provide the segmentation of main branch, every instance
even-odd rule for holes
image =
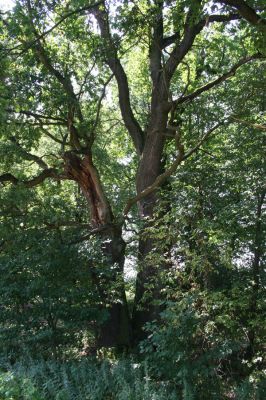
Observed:
[[[266,19],[257,14],[257,12],[243,0],[216,0],[216,2],[222,3],[233,7],[236,8],[240,15],[244,18],[251,24],[258,27],[262,27],[265,33],[266,31]]]
[[[46,180],[48,178],[52,178],[57,180],[64,179],[66,178],[62,175],[59,175],[55,168],[49,168],[44,170],[38,175],[29,180],[24,180],[20,181],[20,180],[10,173],[7,173],[0,175],[0,183],[2,183],[9,182],[15,185],[21,184],[27,188],[31,188],[40,184]]]
[[[126,127],[132,139],[138,154],[141,155],[143,148],[144,143],[143,132],[140,126],[133,113],[131,106],[130,100],[129,87],[127,77],[122,65],[118,57],[116,48],[113,41],[110,30],[107,11],[102,9],[98,7],[93,12],[96,19],[100,27],[101,35],[105,42],[106,50],[105,56],[106,58],[106,62],[115,76],[117,82],[119,95],[119,103],[122,116]]]
[[[233,20],[239,19],[239,15],[233,13],[225,15],[209,15],[195,23],[195,16],[194,5],[188,12],[184,28],[184,33],[183,37],[181,41],[179,39],[179,34],[174,33],[171,37],[164,39],[164,47],[168,46],[168,45],[173,43],[177,40],[175,46],[172,51],[168,60],[165,67],[165,72],[169,80],[170,80],[174,73],[177,67],[184,58],[193,45],[195,39],[202,29],[210,23],[217,22],[229,22]],[[199,12],[200,10],[200,2],[198,2]]]

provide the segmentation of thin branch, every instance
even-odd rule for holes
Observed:
[[[190,67],[188,63],[183,61],[183,64],[186,66],[187,70],[187,82],[184,89],[183,90],[182,95],[181,93],[181,98],[183,98],[185,94],[186,93],[189,86],[191,82],[190,81],[190,74],[191,72]]]
[[[48,165],[39,157],[38,156],[28,152],[22,147],[15,137],[11,137],[10,139],[13,144],[18,148],[21,154],[22,156],[23,154],[24,159],[28,160],[33,161],[39,165],[42,169],[48,169]]]
[[[53,66],[51,61],[47,54],[46,53],[44,47],[38,41],[38,43],[35,47],[36,53],[40,61],[53,76],[60,82],[64,89],[66,93],[72,101],[75,106],[77,110],[77,114],[80,120],[82,121],[83,119],[76,95],[75,95],[73,87],[71,82],[70,79],[64,76]]]
[[[40,127],[44,134],[51,139],[57,143],[61,145],[63,145],[64,142],[56,137],[52,134],[42,125],[40,125]]]
[[[27,121],[23,122],[17,121],[9,121],[6,123],[10,125],[14,124],[20,126],[37,127],[41,127],[42,125],[40,121],[40,123],[34,122],[31,123]],[[65,126],[65,123],[45,122],[44,125],[47,126]]]
[[[100,113],[102,102],[104,98],[106,93],[106,89],[108,85],[111,81],[114,76],[114,74],[112,74],[107,80],[104,84],[103,88],[102,93],[98,101],[96,117],[94,123],[91,134],[92,138],[93,141],[95,134],[95,132],[96,128],[99,122]]]
[[[232,119],[232,121],[238,122],[245,125],[252,127],[252,128],[261,130],[266,131],[266,125],[264,124],[255,124],[251,122],[247,121],[231,116],[230,119]]]
[[[27,181],[24,181],[22,182],[25,187],[30,188],[38,185],[45,181],[47,178],[51,178],[57,180],[66,179],[66,176],[62,175],[59,175],[56,169],[54,168],[48,168],[50,169],[46,169],[43,171],[38,175],[31,179]]]
[[[80,122],[83,122],[83,117],[79,101],[74,91],[73,86],[69,77],[64,75],[57,69],[53,65],[51,60],[47,54],[41,42],[33,21],[33,13],[30,0],[27,0],[27,7],[30,20],[31,27],[34,34],[38,42],[33,47],[37,57],[43,65],[58,81],[62,86],[64,90],[68,97],[68,128],[70,133],[71,143],[75,149],[80,150],[82,146],[81,147],[78,131],[74,125],[74,117],[76,113]]]
[[[67,178],[63,175],[59,175],[55,168],[50,168],[43,170],[40,174],[30,179],[25,181],[25,180],[21,181],[13,175],[9,173],[4,174],[0,175],[0,183],[10,182],[11,183],[15,185],[21,184],[27,188],[31,188],[38,185],[48,178],[52,178],[58,180],[65,179]]]
[[[13,110],[9,109],[5,110],[11,113],[15,113],[35,118],[35,119],[40,122],[36,123],[20,122],[17,121],[13,122],[17,125],[24,125],[26,124],[32,126],[38,126],[44,133],[44,134],[57,143],[62,145],[63,141],[57,138],[47,130],[44,126],[67,126],[67,121],[61,118],[57,117],[51,117],[38,113],[28,111],[24,110],[21,110],[17,112]],[[45,120],[50,119],[58,122],[54,122],[42,121],[43,119]]]
[[[178,138],[177,142],[178,154],[176,159],[167,170],[156,178],[153,184],[148,187],[134,197],[128,200],[123,212],[123,216],[126,217],[132,206],[142,199],[146,197],[152,193],[160,187],[166,179],[172,175],[176,170],[180,163],[189,157],[194,154],[216,129],[224,124],[224,121],[218,123],[212,128],[208,131],[205,134],[195,147],[190,150],[186,153],[184,153],[184,149],[182,143],[181,145]]]
[[[17,111],[7,108],[5,111],[9,113],[19,114],[24,115],[31,117],[35,117],[34,118],[39,120],[42,119],[53,121],[59,121],[67,125],[67,121],[60,117],[50,116],[45,115],[40,113],[24,110],[21,110]]]
[[[209,137],[216,129],[223,125],[224,125],[225,121],[223,121],[218,123],[210,129],[203,135],[202,139],[198,142],[196,146],[191,149],[185,154],[184,155],[183,160],[187,159],[188,158],[198,150],[201,146]]]
[[[83,81],[80,87],[80,90],[78,94],[77,95],[78,100],[80,101],[81,97],[84,92],[83,89],[87,82],[88,78],[92,72],[96,64],[96,62],[94,62],[92,66],[86,73]]]
[[[91,237],[91,236],[95,235],[99,233],[101,233],[109,229],[110,229],[110,224],[106,224],[94,229],[93,229],[87,234],[76,240],[69,243],[69,245],[77,244],[90,239]]]
[[[57,221],[59,222],[52,223],[48,222],[44,222],[45,226],[49,229],[57,229],[61,227],[70,227],[68,228],[74,227],[87,229],[93,227],[89,224],[81,223],[74,221]]]
[[[234,20],[238,20],[241,18],[239,14],[231,13],[232,14],[222,15],[223,14],[219,15],[212,14],[214,15],[208,15],[198,23],[203,28],[211,23],[218,22],[229,22]],[[171,36],[163,38],[162,47],[164,49],[170,45],[175,43],[180,40],[180,32],[176,32],[171,35]]]
[[[166,64],[165,69],[165,74],[167,75],[169,82],[172,77],[177,67],[191,48],[196,37],[201,31],[204,27],[205,23],[192,24],[191,20],[193,19],[194,13],[191,8],[187,14],[186,22],[185,23],[183,39],[180,41],[178,40],[170,54],[170,56]]]
[[[219,158],[208,151],[204,149],[200,148],[199,149],[199,150],[208,155],[214,159],[218,159]]]
[[[170,105],[172,106],[173,105],[177,106],[178,105],[186,102],[191,101],[197,97],[204,92],[205,92],[218,85],[226,80],[231,77],[234,76],[238,68],[239,68],[243,65],[248,63],[253,60],[260,59],[264,59],[263,55],[259,53],[258,53],[247,57],[246,57],[242,59],[230,69],[230,70],[214,80],[199,88],[193,92],[183,97],[182,96],[178,99],[173,101],[174,102]]]
[[[39,40],[43,39],[45,37],[49,34],[60,25],[68,18],[77,14],[80,14],[84,12],[84,11],[88,11],[104,3],[104,1],[102,0],[100,1],[99,1],[94,4],[85,6],[81,8],[74,10],[71,11],[62,16],[61,19],[50,28],[41,34],[37,36],[34,40],[30,42],[25,45],[25,43],[21,43],[17,45],[12,48],[6,49],[6,51],[10,52],[22,46],[25,46],[23,50],[21,51],[20,55],[21,55],[31,48],[33,46],[37,44]]]
[[[225,14],[227,15],[219,14],[214,14],[206,16],[205,21],[205,25],[208,25],[209,23],[220,22],[230,22],[232,21],[241,19],[242,18],[238,15],[240,14],[232,13],[230,14]],[[203,23],[204,19],[200,22]]]

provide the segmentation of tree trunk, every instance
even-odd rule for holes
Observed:
[[[139,270],[137,274],[135,296],[132,319],[133,321],[133,328],[134,342],[137,343],[146,336],[143,328],[146,323],[158,318],[160,309],[154,302],[160,299],[160,275],[159,270],[163,267],[155,264],[147,260],[147,256],[156,248],[156,240],[141,234],[139,242],[139,252],[138,256]],[[162,161],[166,130],[168,117],[167,112],[162,112],[158,103],[158,91],[155,89],[153,94],[156,99],[153,104],[151,120],[147,134],[144,148],[137,175],[136,184],[138,194],[152,184],[162,171]],[[152,220],[154,216],[154,211],[158,198],[158,193],[154,192],[139,201],[138,207],[140,219],[143,220],[143,227],[144,229],[152,226]],[[149,286],[149,296],[147,292]]]
[[[108,267],[108,272],[106,276],[100,276],[100,271],[94,269],[92,273],[102,304],[103,310],[107,312],[107,318],[103,324],[97,329],[97,347],[114,347],[121,349],[130,345],[131,341],[131,328],[123,276],[125,256],[125,243],[122,237],[122,225],[115,222],[112,211],[101,184],[98,172],[93,163],[91,155],[87,155],[82,159],[72,152],[68,152],[64,154],[65,166],[65,171],[68,177],[77,182],[89,204],[91,224],[92,228],[97,231],[102,243],[101,249]]]
[[[122,237],[122,226],[113,224],[102,236],[103,241],[102,248],[106,261],[110,267],[106,278],[101,278],[100,284],[102,288],[102,301],[104,309],[108,312],[108,318],[100,327],[97,340],[99,347],[116,347],[117,350],[123,350],[131,345],[132,334],[131,333],[131,324],[126,296],[123,273],[124,271],[125,251],[126,245]]]

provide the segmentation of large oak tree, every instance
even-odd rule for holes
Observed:
[[[0,183],[32,188],[49,179],[61,182],[69,180],[77,184],[86,199],[89,210],[86,239],[98,235],[101,245],[101,250],[111,271],[105,279],[94,273],[94,283],[101,296],[103,309],[108,305],[109,319],[103,325],[98,338],[99,346],[127,345],[142,338],[144,325],[158,316],[156,301],[160,299],[161,280],[160,271],[171,267],[168,263],[160,262],[158,266],[149,260],[149,255],[156,246],[156,240],[145,233],[145,227],[152,227],[156,208],[160,203],[159,187],[171,192],[169,177],[174,174],[180,164],[185,163],[215,134],[220,134],[231,124],[244,124],[243,119],[232,114],[232,107],[221,105],[226,96],[225,85],[244,70],[250,78],[263,62],[266,20],[263,16],[263,3],[258,1],[226,0],[216,1],[103,1],[72,1],[68,2],[19,0],[12,11],[1,16],[2,51],[1,92],[1,128],[3,137],[19,154],[20,158],[36,165],[35,175],[26,167],[17,174],[11,168],[0,175]],[[132,147],[136,153],[126,161],[135,165],[134,192],[125,200],[125,188],[118,189],[119,207],[113,207],[111,196],[105,186],[104,168],[107,162],[99,150],[106,146],[102,138],[108,138],[108,130],[116,132],[117,125],[112,125],[115,120],[122,125],[122,129],[131,137]],[[139,235],[138,256],[139,270],[137,274],[133,315],[129,313],[125,291],[124,270],[126,244],[122,235],[123,227],[131,217],[142,221],[142,229]],[[209,105],[209,115],[193,121],[193,107],[201,107],[201,98]],[[142,68],[142,83],[131,67],[133,54],[139,54],[138,68]],[[53,156],[40,153],[44,140]],[[239,110],[242,106],[240,98],[234,108]],[[169,202],[164,205],[166,211],[172,208]],[[65,225],[71,224],[66,215]],[[257,129],[264,129],[263,125],[257,125]],[[110,290],[108,283],[115,283]],[[166,243],[164,251],[170,250]]]

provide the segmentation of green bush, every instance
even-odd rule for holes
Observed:
[[[31,380],[32,379],[20,377],[13,372],[0,372],[0,396],[1,400],[44,400],[45,398],[41,396],[40,392],[34,385]]]
[[[265,381],[265,372],[262,367],[262,357],[255,355],[250,362],[246,355],[248,343],[237,299],[232,297],[232,293],[215,292],[211,293],[194,288],[187,292],[176,292],[176,297],[166,302],[165,309],[161,314],[161,321],[153,321],[147,325],[148,338],[142,342],[141,348],[147,367],[148,374],[155,380],[166,382],[176,388],[176,392],[180,399],[187,400],[222,400],[233,394],[235,399],[246,400],[266,398],[262,394],[266,394]],[[242,293],[242,303],[244,297]]]

